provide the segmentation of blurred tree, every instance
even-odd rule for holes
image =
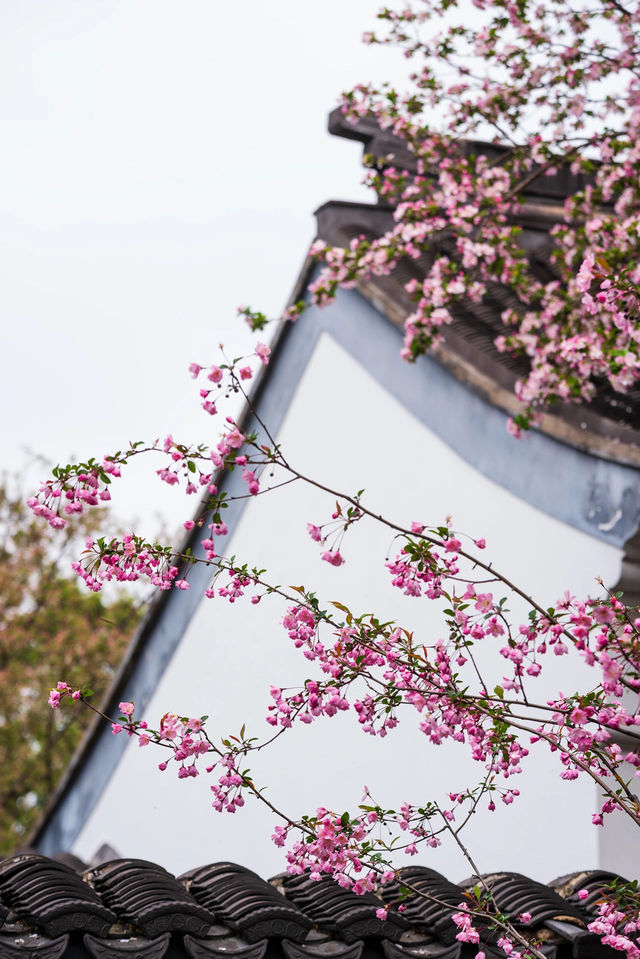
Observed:
[[[92,717],[89,711],[52,711],[45,706],[49,688],[60,675],[71,676],[73,682],[90,682],[104,690],[141,616],[141,604],[134,597],[88,593],[68,573],[70,558],[78,553],[78,542],[95,530],[97,517],[81,515],[61,533],[38,521],[26,506],[19,482],[5,477],[0,480],[0,855],[10,854],[46,804]]]

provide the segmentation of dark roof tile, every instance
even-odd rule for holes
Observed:
[[[278,877],[288,899],[295,903],[321,927],[337,932],[345,942],[350,943],[362,938],[386,939],[397,942],[405,929],[409,928],[407,921],[397,914],[390,914],[387,920],[378,919],[376,912],[383,904],[380,898],[371,892],[361,896],[341,887],[327,876],[317,881],[311,880],[307,873],[297,876]]]
[[[383,947],[385,959],[459,959],[462,948],[461,942],[455,942],[451,944],[446,944],[433,937],[426,937],[418,936],[412,941],[403,936],[401,942],[397,943],[385,941]]]
[[[417,172],[416,156],[408,147],[405,141],[386,130],[381,129],[373,116],[359,118],[355,123],[345,117],[340,106],[335,108],[329,115],[328,130],[332,135],[362,142],[364,155],[373,155],[379,164]],[[594,174],[573,173],[568,163],[564,164],[552,175],[539,177],[528,184],[524,191],[524,196],[559,201],[564,200],[569,193],[573,193],[594,182]],[[464,156],[484,156],[495,163],[509,153],[510,146],[478,140],[461,139],[457,142]],[[426,176],[435,174],[433,168]]]
[[[120,859],[99,865],[85,873],[85,879],[99,894],[103,900],[118,916],[142,931],[145,936],[154,938],[165,932],[178,931],[195,935],[204,935],[209,927],[215,922],[215,915],[197,902],[177,879],[161,866],[144,860]]]
[[[70,867],[43,856],[29,854],[15,856],[0,863],[0,900],[12,909],[17,917],[26,921],[53,939],[73,929],[105,935],[117,917],[102,901],[99,897]]]
[[[185,950],[192,959],[223,959],[223,957],[232,956],[238,959],[263,959],[267,951],[268,939],[263,939],[251,944],[245,940],[238,937],[222,937],[201,939],[186,935],[184,939]]]
[[[349,945],[331,938],[326,937],[318,941],[308,941],[298,944],[283,940],[282,947],[286,959],[360,959],[363,951],[364,943],[359,941]]]
[[[89,934],[84,936],[83,941],[86,950],[93,959],[162,959],[170,946],[170,933],[166,933],[154,939],[147,939],[142,937],[101,939]]]
[[[527,912],[532,916],[527,928],[535,929],[549,920],[559,920],[576,925],[581,929],[585,928],[584,917],[580,910],[572,903],[558,894],[552,887],[535,881],[518,873],[507,872],[482,875],[482,883],[489,889],[498,909],[503,913],[515,918]],[[467,889],[477,884],[477,878],[472,878],[461,884],[462,888]]]
[[[572,873],[555,879],[548,885],[575,907],[584,918],[590,920],[598,913],[598,906],[608,885],[613,881],[617,880],[628,881],[614,873],[603,870],[589,870]],[[585,890],[588,894],[585,899],[581,899],[578,894]]]
[[[445,943],[454,944],[459,930],[451,918],[464,898],[463,890],[435,870],[419,866],[412,866],[399,870],[396,881],[384,885],[381,890],[385,903],[393,905],[403,901],[405,916],[413,927],[432,933]],[[407,888],[419,893],[408,897],[404,902],[402,890]]]
[[[241,932],[250,943],[263,938],[284,938],[299,942],[303,940],[313,923],[298,906],[284,898],[278,890],[250,870],[232,863],[222,862],[200,867],[183,874],[180,878],[195,900],[216,913],[220,921]]]
[[[24,959],[28,955],[30,959],[59,959],[66,951],[69,941],[69,934],[64,934],[55,938],[49,938],[27,927],[22,922],[5,924],[0,931],[0,958],[5,959]]]

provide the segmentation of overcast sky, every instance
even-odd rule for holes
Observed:
[[[325,0],[318,6],[294,0],[227,2],[212,0],[25,0],[3,4],[0,13],[0,122],[3,134],[0,168],[1,313],[4,345],[1,383],[3,415],[2,467],[13,471],[21,467],[25,447],[55,462],[112,451],[129,441],[167,433],[200,439],[213,421],[198,410],[196,391],[185,369],[190,360],[212,360],[220,340],[235,354],[249,343],[234,315],[236,306],[244,302],[277,314],[285,303],[314,232],[313,210],[327,199],[362,199],[360,145],[328,136],[325,121],[341,90],[361,80],[403,75],[407,68],[396,52],[363,47],[360,34],[373,26],[377,0]],[[174,492],[139,478],[127,489],[123,486],[114,504],[123,519],[161,512],[170,526],[185,517]]]

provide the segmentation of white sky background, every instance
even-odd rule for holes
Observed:
[[[328,199],[367,199],[361,180],[361,146],[326,134],[327,117],[341,91],[359,81],[403,77],[408,67],[397,52],[362,46],[361,32],[374,27],[378,0],[324,0],[320,7],[293,0],[225,2],[217,0],[23,0],[0,7],[0,126],[4,145],[0,154],[0,309],[4,343],[0,384],[3,419],[0,465],[5,471],[21,469],[25,447],[55,462],[115,451],[130,441],[173,432],[176,437],[202,441],[218,423],[199,409],[197,391],[185,368],[191,360],[214,361],[219,340],[233,353],[243,352],[251,341],[234,312],[242,302],[276,315],[284,306],[316,227],[311,211]],[[160,513],[170,530],[191,514],[194,505],[140,469],[132,482],[112,487],[115,509],[123,522],[138,516],[153,533]]]

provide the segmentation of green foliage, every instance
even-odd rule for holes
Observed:
[[[78,543],[93,531],[100,517],[78,517],[61,535],[31,515],[18,484],[0,480],[0,855],[9,855],[21,842],[52,794],[93,715],[89,710],[51,710],[47,705],[48,689],[60,679],[78,686],[88,682],[93,688],[106,688],[142,614],[133,598],[122,596],[109,601],[102,594],[88,593],[70,571],[70,559],[77,555]]]

